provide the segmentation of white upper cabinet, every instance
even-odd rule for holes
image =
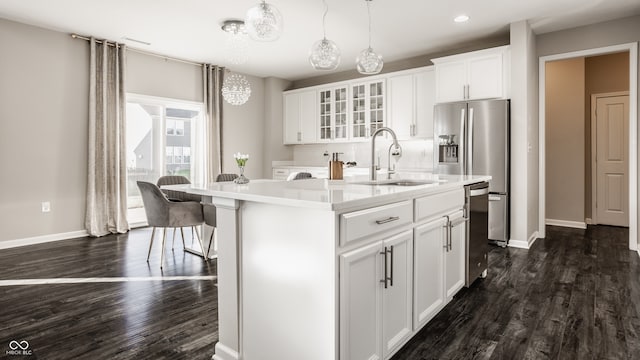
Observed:
[[[494,98],[505,98],[509,96],[508,76],[509,66],[509,46],[503,46],[468,53],[449,56],[431,60],[435,64],[436,84],[436,103]]]
[[[313,143],[317,141],[317,118],[318,116],[316,104],[316,90],[303,91],[284,94],[284,124],[283,128],[284,144],[296,144]]]
[[[318,141],[321,142],[347,140],[348,136],[348,87],[345,86],[326,89],[320,89],[318,92],[318,107],[319,113],[318,132]]]
[[[399,139],[424,138],[429,138],[433,136],[433,108],[435,101],[435,76],[433,67],[427,67],[418,71],[404,72],[400,74],[389,77],[388,82],[388,96],[389,102],[388,121],[389,125],[396,133]]]
[[[355,140],[368,138],[379,128],[385,126],[385,115],[386,111],[385,96],[385,80],[381,79],[364,83],[359,83],[351,85],[351,101],[350,105],[351,119],[351,139]]]

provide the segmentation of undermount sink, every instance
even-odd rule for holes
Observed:
[[[388,186],[386,185],[399,186],[416,186],[421,185],[436,184],[440,182],[437,180],[428,180],[406,179],[386,179],[384,180],[373,180],[367,181],[355,182],[352,184],[369,185],[383,185]]]

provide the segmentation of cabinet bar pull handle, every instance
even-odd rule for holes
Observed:
[[[449,249],[449,232],[448,230],[450,221],[449,220],[449,216],[448,215],[444,216],[446,219],[446,223],[442,227],[447,229],[447,233],[445,235],[446,239],[445,240],[446,242],[444,246],[444,247],[448,253]]]
[[[390,247],[390,250],[388,250],[390,254],[391,259],[390,264],[390,275],[389,279],[390,283],[390,286],[393,286],[393,272],[394,252],[393,254],[394,247],[392,244]]]
[[[384,278],[379,282],[384,283],[384,287],[385,289],[388,288],[388,276],[387,257],[387,249],[385,246],[384,250],[379,253],[384,256]]]
[[[380,220],[378,220],[374,221],[378,224],[383,224],[399,220],[400,218],[401,217],[393,216],[386,219]]]
[[[448,235],[449,251],[452,251],[452,231],[453,223],[450,221],[448,225]]]

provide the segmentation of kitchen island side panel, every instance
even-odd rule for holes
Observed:
[[[240,335],[241,351],[245,360],[320,360],[337,359],[337,278],[335,216],[333,211],[285,206],[252,202],[242,202],[240,209],[241,235],[241,324]]]

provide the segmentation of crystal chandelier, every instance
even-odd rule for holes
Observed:
[[[272,41],[277,40],[280,36],[282,31],[283,23],[282,17],[278,9],[262,0],[262,2],[250,8],[246,13],[245,22],[247,32],[252,39],[260,41]]]
[[[369,34],[369,44],[368,48],[360,52],[360,53],[356,59],[356,63],[357,71],[362,74],[366,75],[370,75],[377,74],[382,70],[383,66],[383,60],[381,55],[374,52],[371,46],[371,25],[370,2],[373,0],[365,0],[367,5],[368,16],[369,26],[368,30]]]
[[[325,21],[328,10],[328,6],[325,0],[323,0],[325,8],[323,19],[323,39],[315,42],[310,51],[309,60],[314,69],[319,70],[333,70],[337,68],[340,62],[340,51],[337,45],[332,41],[327,39],[326,36]]]
[[[251,89],[250,84],[246,78],[242,75],[233,73],[225,77],[221,91],[223,97],[225,101],[232,105],[241,105],[247,102],[251,94]]]
[[[226,39],[225,44],[227,61],[233,64],[244,64],[248,59],[248,45],[247,34],[245,28],[244,21],[238,20],[225,20],[222,24],[222,29],[225,33]]]

